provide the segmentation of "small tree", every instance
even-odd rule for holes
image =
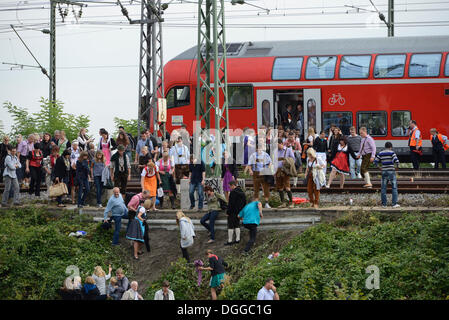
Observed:
[[[116,117],[114,117],[115,129],[116,127],[115,135],[118,135],[119,129],[117,129],[121,126],[123,126],[125,131],[135,137],[138,135],[138,124],[137,119],[135,119],[127,120]],[[146,126],[145,127],[145,122],[141,120],[140,122],[141,130],[142,132]]]
[[[61,101],[51,102],[47,99],[41,98],[40,101],[41,107],[40,111],[32,114],[30,114],[26,108],[17,107],[10,102],[5,102],[4,107],[11,114],[14,123],[11,129],[11,135],[18,135],[16,134],[28,135],[35,132],[42,133],[46,132],[53,134],[55,130],[64,130],[68,139],[72,140],[76,138],[81,128],[88,128],[90,121],[89,117],[85,115],[80,115],[76,116],[72,114],[64,112],[64,105]]]

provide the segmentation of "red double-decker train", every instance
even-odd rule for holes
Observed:
[[[350,126],[365,126],[376,141],[377,146],[382,148],[386,141],[391,141],[397,153],[402,156],[409,155],[407,128],[410,119],[416,120],[423,137],[423,151],[428,157],[431,153],[430,129],[435,128],[445,135],[449,134],[449,36],[429,36],[423,37],[366,38],[317,40],[246,42],[228,44],[227,56],[229,123],[231,129],[248,127],[257,128],[263,125],[276,127],[281,121],[281,117],[289,103],[296,109],[298,104],[303,105],[304,130],[313,125],[317,131],[329,129],[331,123],[339,126],[346,135]],[[194,46],[170,61],[164,67],[165,86],[167,102],[167,130],[177,129],[184,122],[192,133],[195,110],[197,59],[197,50]]]

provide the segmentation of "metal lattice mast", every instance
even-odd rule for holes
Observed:
[[[56,17],[55,19],[56,1],[51,0],[50,17],[50,53],[49,76],[50,81],[49,86],[49,102],[56,102],[56,26]]]
[[[157,130],[157,93],[159,92],[161,97],[164,97],[163,87],[162,38],[162,33],[161,2],[160,0],[141,0],[141,19],[138,21],[129,21],[133,24],[139,22],[141,26],[140,41],[139,80],[138,118],[138,135],[141,131],[140,124],[141,119],[147,120],[153,123],[153,127]],[[150,109],[153,108],[152,117],[150,117]]]
[[[198,0],[198,32],[197,61],[197,80],[196,103],[196,120],[205,123],[205,129],[211,129],[211,112],[213,112],[215,125],[215,144],[214,148],[217,155],[221,154],[222,149],[221,145],[223,136],[221,130],[229,128],[228,110],[227,74],[226,65],[226,52],[224,4],[224,0]],[[221,176],[221,157],[219,156],[215,158],[216,167],[215,165],[214,176]],[[213,85],[211,82],[213,70]]]

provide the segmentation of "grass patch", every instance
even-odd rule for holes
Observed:
[[[83,283],[86,276],[91,275],[95,266],[99,265],[106,269],[109,263],[115,269],[122,267],[126,272],[130,268],[124,263],[125,259],[119,249],[111,246],[112,230],[106,231],[101,228],[99,223],[92,223],[92,217],[69,212],[53,213],[43,208],[25,207],[4,212],[0,216],[0,279],[0,299],[18,299],[39,300],[58,299],[57,289],[62,286],[63,281],[69,274],[65,273],[67,267],[72,265],[78,267]],[[88,233],[83,238],[68,237],[68,233],[77,231],[82,229]]]

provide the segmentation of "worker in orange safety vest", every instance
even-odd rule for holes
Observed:
[[[444,170],[446,167],[445,151],[449,149],[449,141],[447,137],[438,132],[436,128],[431,128],[433,129],[430,129],[432,148],[432,152],[434,159],[435,164],[434,169],[438,169],[439,165],[440,162]]]
[[[408,145],[410,149],[410,155],[414,170],[415,169],[419,169],[419,158],[422,154],[422,139],[420,131],[417,126],[417,124],[415,120],[410,120],[408,133],[409,137]]]

